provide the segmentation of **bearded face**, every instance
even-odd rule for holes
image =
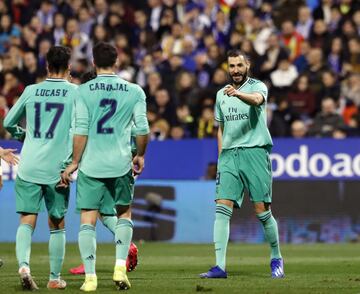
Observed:
[[[246,60],[244,56],[240,55],[239,56],[233,57],[228,57],[228,70],[231,81],[235,86],[240,85],[245,81],[248,75],[249,66],[250,66],[248,61]]]

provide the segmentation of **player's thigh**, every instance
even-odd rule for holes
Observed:
[[[55,186],[58,184],[52,184],[50,185],[45,185],[44,190],[44,194],[45,204],[50,218],[59,219],[63,218],[67,212],[68,206],[69,201],[70,189],[69,187],[65,188],[59,188]]]
[[[244,160],[245,163],[242,169],[242,174],[244,174],[246,188],[248,189],[250,196],[251,201],[256,203],[257,202],[271,203],[272,199],[272,176],[271,163],[268,151],[264,148],[248,148],[246,151],[246,157]]]
[[[102,202],[103,196],[106,190],[104,182],[102,179],[93,178],[86,175],[83,172],[79,171],[77,181],[77,187],[76,204],[77,210],[87,209],[88,210],[99,210],[101,206]]]
[[[23,181],[18,175],[15,182],[16,202],[16,209],[17,213],[26,213],[37,214],[42,210],[43,204],[42,200],[43,196],[42,186],[39,184],[28,182],[24,180]]]
[[[217,175],[216,180],[216,200],[221,200],[221,199],[233,201],[235,206],[240,207],[242,203],[243,199],[243,195],[244,187],[242,180],[239,175],[236,165],[234,161],[234,155],[232,150],[223,150],[219,158],[218,165]]]
[[[115,201],[113,197],[113,194],[109,191],[107,183],[109,180],[110,179],[106,179],[105,182],[105,189],[101,203],[101,205],[99,209],[99,213],[102,215],[108,215],[108,216],[112,215],[112,216],[116,215]]]
[[[134,191],[134,176],[133,178],[132,173],[131,169],[128,173],[123,176],[111,179],[111,181],[108,185],[108,189],[114,201],[115,206],[126,206],[131,205],[133,199]]]

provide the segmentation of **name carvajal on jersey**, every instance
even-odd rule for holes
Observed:
[[[92,91],[102,90],[107,91],[121,91],[128,92],[128,86],[127,84],[117,83],[113,84],[99,83],[92,83],[90,84],[89,85],[89,90]]]

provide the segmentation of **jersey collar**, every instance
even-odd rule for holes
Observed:
[[[67,82],[67,80],[66,79],[56,78],[46,78],[46,81],[53,82]]]
[[[246,85],[249,80],[249,77],[247,77],[247,78],[241,86],[236,89],[236,90],[240,90],[244,85]]]
[[[98,75],[96,76],[98,77],[119,77],[115,74],[100,74]]]

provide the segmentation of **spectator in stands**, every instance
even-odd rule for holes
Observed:
[[[278,105],[277,109],[273,112],[271,120],[269,126],[269,131],[273,137],[286,137],[290,136],[290,126],[292,122],[299,119],[299,115],[293,111],[289,104],[289,103],[285,96],[281,96],[277,100],[277,105]],[[272,100],[274,99],[269,99]]]
[[[331,12],[332,0],[321,0],[319,5],[315,8],[313,12],[313,16],[315,20],[320,19],[324,20],[326,24],[329,24],[331,19]]]
[[[307,128],[305,124],[302,120],[296,120],[292,122],[291,127],[291,137],[297,139],[301,139],[306,137],[307,133]]]
[[[192,116],[188,105],[184,104],[180,105],[176,108],[177,124],[181,126],[184,130],[184,136],[187,137],[193,137],[195,132],[195,121],[193,116]]]
[[[4,83],[0,91],[0,94],[5,97],[7,104],[8,107],[11,108],[15,102],[15,98],[20,96],[23,92],[24,88],[23,84],[19,81],[18,77],[11,71],[4,73]]]
[[[321,49],[319,48],[312,48],[307,56],[308,66],[304,73],[304,74],[308,75],[311,89],[313,90],[316,95],[318,94],[321,88],[321,84],[322,82],[321,78],[324,71],[328,70],[328,66],[323,62],[323,53]]]
[[[351,101],[358,107],[360,107],[360,74],[351,74],[347,79],[343,81],[341,88],[341,96],[342,96]]]
[[[315,21],[309,37],[309,40],[311,47],[316,48],[327,49],[329,46],[329,41],[330,35],[327,30],[327,27],[324,21],[320,19],[319,19]]]
[[[64,27],[65,23],[65,19],[62,13],[56,13],[54,17],[53,37],[53,38],[56,46],[60,45],[61,40],[63,39],[65,35],[65,31]],[[80,26],[81,28],[81,24],[80,22]]]
[[[314,94],[311,90],[309,86],[309,78],[305,75],[301,75],[296,80],[293,85],[293,89],[288,92],[288,98],[289,106],[304,119],[309,119],[314,115],[315,109],[315,102],[316,98]]]
[[[169,123],[164,119],[160,119],[156,121],[155,121],[150,128],[150,139],[153,140],[162,141],[168,138],[170,127]]]
[[[197,125],[197,138],[201,139],[215,136],[216,129],[214,125],[214,111],[212,107],[206,107],[202,109],[200,118],[199,119]]]
[[[280,61],[280,60],[287,59],[289,56],[286,50],[280,46],[280,41],[277,35],[275,34],[271,34],[268,39],[267,41],[268,45],[268,48],[265,53],[262,57],[259,63],[261,64],[260,68],[260,72],[261,74],[260,79],[264,80],[265,79],[269,79],[270,77],[271,72],[277,68]]]
[[[332,97],[337,104],[340,98],[340,86],[337,82],[337,77],[335,73],[331,71],[327,70],[322,73],[322,84],[317,98],[316,107],[317,110],[320,110],[322,100],[327,97]]]
[[[91,34],[95,21],[92,16],[89,7],[86,5],[84,5],[80,8],[79,13],[79,30],[80,32],[86,34],[88,37]]]
[[[178,76],[176,83],[176,103],[181,105],[185,104],[189,106],[191,113],[197,114],[201,111],[198,108],[200,104],[199,90],[196,84],[195,75],[186,71],[182,71]]]
[[[50,31],[53,25],[55,10],[55,8],[52,1],[50,0],[43,0],[42,2],[41,0],[40,10],[38,10],[37,15],[40,21],[42,26],[46,31]]]
[[[184,130],[181,125],[175,125],[171,128],[170,133],[170,138],[174,140],[180,140],[185,138],[185,134]]]
[[[150,72],[147,76],[147,80],[146,85],[144,89],[145,92],[147,97],[147,103],[150,104],[154,104],[155,102],[155,95],[157,90],[162,87],[162,80],[161,76],[158,72],[154,71],[152,72]]]
[[[298,73],[296,67],[290,63],[288,59],[283,59],[279,61],[279,63],[278,68],[272,72],[270,76],[271,80],[273,86],[279,88],[287,88],[291,86],[294,81],[298,76]]]
[[[106,0],[96,0],[94,1],[95,13],[95,17],[96,23],[100,24],[104,24],[108,11],[108,5]]]
[[[164,88],[160,88],[156,91],[155,96],[155,104],[157,108],[157,112],[159,116],[159,118],[161,118],[165,120],[171,125],[173,125],[176,121],[176,116],[175,109],[168,90]]]
[[[309,130],[309,134],[312,136],[321,137],[332,137],[335,130],[339,130],[345,127],[345,124],[342,117],[336,112],[336,105],[335,101],[331,98],[325,98],[322,102],[321,108],[321,112],[317,114],[314,120],[313,124]]]
[[[304,39],[303,38],[300,34],[296,32],[293,22],[290,20],[285,20],[281,25],[282,30],[280,40],[284,43],[285,47],[289,50],[289,57],[291,61],[295,60],[300,54],[300,50],[301,44],[302,43]]]
[[[348,45],[349,52],[345,59],[345,61],[344,68],[346,73],[351,73],[349,72],[355,73],[359,73],[360,75],[360,43],[359,38],[353,38],[349,40]]]
[[[72,50],[73,59],[75,59],[86,58],[89,51],[88,47],[89,43],[89,37],[85,34],[79,31],[79,24],[76,18],[71,18],[67,20],[66,25],[66,29],[64,37],[60,40],[60,45],[66,46],[71,48]],[[96,1],[97,2],[100,0]]]
[[[296,26],[296,31],[300,34],[301,34],[304,39],[308,39],[313,23],[313,21],[310,8],[304,5],[305,6],[300,6],[298,10],[298,20]]]
[[[10,42],[12,37],[18,37],[20,36],[20,32],[18,28],[12,24],[12,21],[10,16],[6,14],[5,14],[1,16],[0,23],[0,54],[6,52],[10,46]]]
[[[20,77],[25,86],[36,83],[36,78],[41,74],[38,69],[37,61],[34,53],[30,51],[24,53],[24,66],[22,71]],[[42,73],[45,74],[45,72]]]

